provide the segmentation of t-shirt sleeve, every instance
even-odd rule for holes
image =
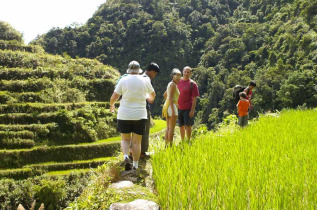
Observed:
[[[196,97],[200,96],[197,84],[194,82],[193,85],[192,97]]]
[[[115,88],[114,92],[120,95],[122,95],[122,89],[123,81],[121,80],[120,79],[118,83],[115,87]]]

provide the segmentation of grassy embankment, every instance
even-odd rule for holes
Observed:
[[[302,111],[283,111],[279,117],[262,117],[256,122],[244,129],[230,128],[224,128],[216,133],[208,133],[197,138],[192,146],[185,145],[171,148],[157,152],[153,159],[153,168],[155,181],[162,209],[213,209],[218,208],[237,209],[317,209],[317,204],[317,109]]]
[[[92,178],[91,181],[92,184],[87,187],[81,195],[76,201],[69,205],[67,209],[108,209],[111,204],[117,202],[128,202],[132,201],[136,199],[145,199],[150,200],[157,201],[157,197],[148,189],[144,185],[144,177],[139,180],[132,189],[129,188],[120,190],[108,188],[109,184],[118,180],[118,172],[122,170],[122,167],[116,168],[119,166],[112,165],[112,166],[104,164],[96,169],[95,171],[97,175]],[[157,139],[156,136],[160,135],[166,126],[166,122],[163,120],[154,120],[155,124],[150,130],[150,138],[151,146],[153,142],[157,143],[152,139]],[[120,141],[120,137],[111,137],[112,140]],[[122,153],[120,153],[119,159],[122,160]],[[100,141],[106,141],[105,139]]]

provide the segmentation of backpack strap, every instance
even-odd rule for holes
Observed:
[[[193,82],[194,84],[193,80],[190,79],[190,88],[191,92],[193,88]]]

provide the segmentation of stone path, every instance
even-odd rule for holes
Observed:
[[[152,168],[149,160],[145,159],[139,162],[140,168],[137,172],[133,170],[125,171],[121,171],[120,175],[120,179],[118,182],[110,184],[109,188],[115,189],[118,196],[122,193],[134,195],[132,196],[137,199],[127,203],[125,202],[112,203],[109,210],[131,210],[129,209],[138,210],[159,210],[160,208],[156,202],[149,200],[141,199],[146,195],[151,194],[155,196],[154,191],[155,193],[154,186],[154,182],[152,178]]]

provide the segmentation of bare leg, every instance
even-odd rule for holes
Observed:
[[[190,141],[192,130],[191,126],[187,126],[186,124],[186,134],[188,141]]]
[[[121,133],[121,148],[124,156],[125,155],[129,155],[130,143],[131,137],[131,133]]]
[[[173,116],[175,117],[169,117],[169,122],[168,137],[168,142],[170,146],[172,146],[174,134],[175,127],[177,118],[177,116]]]
[[[141,151],[141,145],[142,135],[140,135],[133,133],[132,136],[132,149],[133,161],[139,161],[139,159]]]
[[[166,120],[167,128],[166,126],[165,137],[165,146],[169,145],[168,144],[168,140],[169,126],[169,117],[167,117]]]
[[[185,125],[184,125],[180,127],[180,132],[182,142],[183,141],[185,137]]]

